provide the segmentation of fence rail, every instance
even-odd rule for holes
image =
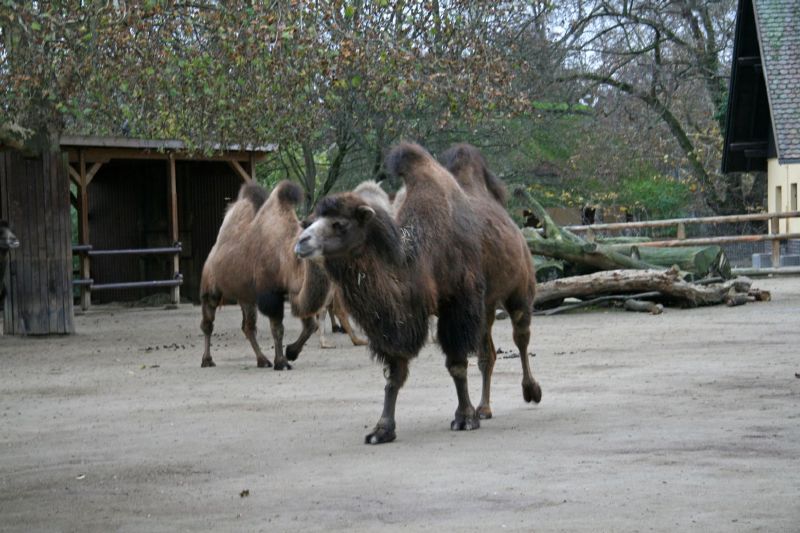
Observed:
[[[132,289],[162,287],[169,287],[173,289],[172,294],[173,303],[178,303],[179,297],[178,289],[183,282],[183,275],[175,270],[173,279],[118,282],[96,284],[93,278],[85,277],[73,278],[73,285],[81,288],[81,306],[84,311],[90,306],[90,296],[91,291],[122,289]],[[73,255],[80,255],[83,261],[88,261],[91,257],[125,255],[171,255],[177,259],[182,251],[182,243],[178,241],[169,247],[162,247],[127,249],[111,249],[95,250],[91,244],[72,244]],[[81,269],[88,272],[88,263]]]
[[[772,241],[772,266],[780,265],[780,242],[792,239],[800,239],[800,233],[781,233],[779,221],[783,219],[800,218],[800,211],[795,211],[702,217],[629,222],[565,226],[566,229],[575,233],[584,233],[588,241],[593,241],[598,232],[606,231],[610,232],[635,229],[664,228],[676,228],[676,239],[658,240],[637,243],[637,246],[662,247],[672,247],[756,242],[765,241]],[[686,226],[704,224],[727,224],[760,221],[769,221],[769,232],[765,234],[731,235],[710,237],[686,238]]]

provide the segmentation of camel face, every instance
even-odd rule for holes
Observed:
[[[302,259],[316,259],[342,257],[351,255],[363,246],[366,240],[367,232],[365,226],[375,215],[375,211],[367,205],[360,205],[353,211],[351,216],[343,214],[318,216],[300,235],[295,246],[295,254]]]
[[[5,250],[9,249],[13,249],[19,247],[19,241],[16,236],[11,230],[8,225],[5,221],[0,221],[0,248]]]

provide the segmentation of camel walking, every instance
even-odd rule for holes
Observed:
[[[446,366],[454,382],[458,402],[451,430],[479,429],[480,419],[470,400],[467,385],[467,355],[478,350],[483,332],[485,281],[483,273],[479,221],[468,196],[450,173],[418,145],[405,143],[394,148],[386,158],[387,171],[403,178],[406,188],[405,198],[395,219],[384,209],[373,206],[354,193],[341,193],[324,198],[318,205],[308,227],[301,234],[294,251],[300,256],[320,262],[341,291],[348,309],[365,331],[374,357],[383,363],[386,380],[383,411],[375,427],[364,439],[369,444],[389,442],[396,438],[395,408],[399,391],[408,377],[409,364],[426,342],[429,316],[436,314],[438,339],[446,358]]]
[[[295,361],[305,343],[318,327],[315,315],[324,305],[331,289],[329,278],[319,265],[298,259],[292,251],[295,240],[302,230],[294,209],[303,196],[299,185],[284,180],[277,185],[269,196],[263,188],[256,184],[243,184],[236,201],[228,208],[216,241],[204,265],[201,282],[202,330],[205,336],[205,347],[201,363],[202,367],[215,367],[211,354],[211,340],[216,310],[224,298],[236,300],[242,309],[242,329],[256,355],[257,367],[271,367],[272,363],[262,352],[256,338],[257,309],[269,317],[274,346],[274,370],[291,369],[289,361]],[[302,331],[298,339],[283,350],[284,318],[284,302],[289,299],[292,314],[302,320]]]

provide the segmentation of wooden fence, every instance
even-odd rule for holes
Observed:
[[[788,211],[786,212],[688,218],[602,224],[565,226],[565,228],[575,233],[584,233],[587,240],[593,241],[598,232],[612,232],[636,229],[665,228],[676,228],[676,239],[659,240],[637,243],[639,247],[665,247],[711,245],[716,244],[721,245],[734,243],[768,241],[772,241],[772,263],[773,267],[780,264],[780,241],[791,239],[800,239],[800,233],[780,233],[779,219],[800,218],[800,211]],[[710,237],[686,238],[686,226],[696,224],[726,224],[769,221],[769,232],[765,234],[733,235]]]

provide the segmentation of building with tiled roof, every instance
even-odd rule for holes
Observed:
[[[798,188],[800,184],[800,2],[796,0],[740,0],[738,8],[722,168],[723,172],[758,171],[766,170],[768,177],[768,210],[777,212],[798,210]],[[782,223],[783,229],[794,232],[800,231],[800,219],[790,219]]]

